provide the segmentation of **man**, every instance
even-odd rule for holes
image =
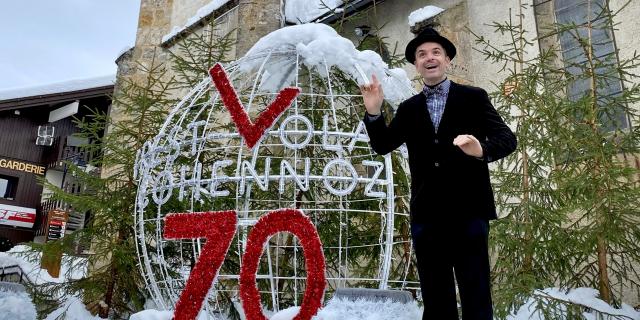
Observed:
[[[450,41],[429,27],[406,45],[405,58],[414,65],[424,82],[424,91],[400,103],[393,119],[387,127],[381,108],[384,96],[380,84],[374,75],[371,83],[361,87],[367,114],[364,119],[373,150],[380,154],[387,154],[406,142],[408,150],[411,175],[411,232],[418,265],[424,308],[423,319],[445,320],[458,318],[455,282],[458,284],[463,319],[492,319],[493,312],[490,289],[488,246],[489,221],[497,217],[487,164],[511,154],[516,148],[516,137],[493,107],[484,89],[458,84],[447,79],[445,72],[456,54],[456,48]]]

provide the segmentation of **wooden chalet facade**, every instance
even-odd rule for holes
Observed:
[[[55,209],[67,210],[65,204],[47,201],[47,190],[44,190],[39,178],[43,178],[52,183],[68,190],[75,190],[79,188],[71,176],[66,174],[65,160],[82,165],[87,163],[89,155],[81,152],[79,146],[87,142],[72,135],[80,130],[74,123],[74,118],[81,118],[91,113],[91,109],[107,112],[111,102],[115,78],[111,76],[81,81],[74,81],[48,86],[0,91],[0,240],[8,247],[23,242],[36,241],[41,242],[48,238],[52,239],[62,236],[66,230],[70,231],[84,227],[86,218],[84,213],[71,213],[66,223],[50,227],[48,213]]]

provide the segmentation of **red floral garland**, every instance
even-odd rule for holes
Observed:
[[[325,288],[325,261],[320,240],[316,228],[307,216],[301,211],[294,209],[279,209],[262,216],[255,225],[249,234],[245,252],[243,256],[240,277],[240,296],[247,320],[267,320],[262,311],[259,294],[256,282],[256,274],[260,258],[265,244],[270,236],[282,231],[287,231],[298,237],[304,250],[305,262],[307,269],[307,283],[300,310],[293,320],[310,320],[321,306]]]
[[[176,305],[174,316],[175,320],[186,320],[195,319],[199,312],[216,275],[223,262],[236,230],[237,222],[237,215],[234,210],[228,211],[185,213],[176,213],[168,214],[165,218],[164,237],[168,239],[188,239],[207,238],[206,242],[196,264],[191,272],[184,289]]]
[[[251,148],[261,139],[265,131],[272,126],[274,122],[290,105],[300,92],[300,88],[288,87],[280,91],[275,99],[258,117],[254,124],[250,119],[230,82],[226,73],[221,64],[217,63],[209,72],[215,86],[219,92],[224,105],[229,110],[232,119],[238,129],[239,134],[244,138],[248,147]]]

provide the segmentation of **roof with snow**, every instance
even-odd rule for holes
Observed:
[[[51,104],[73,100],[89,98],[108,95],[113,93],[114,85],[116,78],[115,73],[111,75],[81,79],[77,79],[37,86],[16,88],[0,90],[0,110],[10,110],[24,108],[38,105]]]

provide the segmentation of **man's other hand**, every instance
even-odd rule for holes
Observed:
[[[453,140],[453,144],[461,149],[467,155],[479,158],[483,158],[483,152],[482,147],[478,139],[471,135],[464,134],[466,135],[459,135]]]

